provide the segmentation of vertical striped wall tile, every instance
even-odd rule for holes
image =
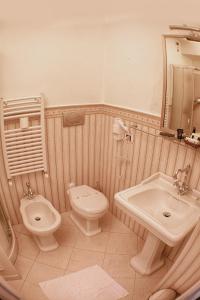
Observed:
[[[89,139],[88,144],[89,142],[88,149],[88,154],[89,160],[88,158],[89,168],[89,180],[88,184],[92,187],[95,187],[96,184],[94,176],[95,164],[95,136],[96,132],[95,125],[96,119],[95,115],[90,115],[89,118]]]
[[[161,155],[163,140],[164,139],[158,136],[156,138],[154,152],[152,163],[151,170],[151,174],[153,174],[159,171],[159,168]]]
[[[57,184],[58,195],[57,196],[59,200],[60,213],[65,211],[66,204],[65,191],[64,177],[63,162],[63,131],[62,122],[61,118],[55,118],[54,121],[54,127],[55,133],[54,137],[55,153],[55,161],[56,165],[55,166],[56,168]]]
[[[140,137],[140,141],[139,158],[137,170],[136,179],[136,184],[140,183],[142,180],[144,175],[144,171],[146,159],[146,157],[148,149],[148,141],[149,137],[148,132],[148,128],[145,126],[143,126],[142,129],[143,131]]]
[[[66,210],[70,209],[70,205],[67,192],[68,186],[69,185],[71,181],[70,174],[70,157],[69,140],[69,129],[67,128],[63,128],[62,132],[63,140],[62,148],[63,158],[63,167],[64,187],[66,203],[65,204],[66,206]]]
[[[170,147],[169,152],[168,163],[166,169],[166,174],[170,176],[174,176],[173,175],[175,171],[175,166],[178,153],[178,144],[173,142],[170,142]]]
[[[155,138],[155,129],[151,128],[149,128],[148,142],[147,147],[145,163],[145,165],[143,177],[144,179],[150,176],[151,174],[151,169],[153,157],[154,153],[155,145],[156,136]]]
[[[190,181],[190,185],[191,187],[196,189],[197,188],[198,188],[199,179],[200,169],[200,152],[198,151],[196,151],[195,156],[192,167]]]
[[[142,132],[138,130],[136,130],[135,134],[134,143],[134,147],[132,155],[133,155],[131,170],[130,186],[134,186],[136,182],[137,176],[138,165],[140,153],[141,142],[141,138]]]
[[[85,118],[85,123],[83,127],[83,183],[87,185],[89,181],[89,142],[90,144],[89,137],[89,127],[90,125],[89,116],[86,115]]]
[[[58,191],[58,181],[56,165],[56,161],[55,142],[55,122],[54,118],[47,120],[47,139],[48,155],[49,171],[50,179],[49,177],[51,187],[52,195],[52,202],[56,209],[60,210]]]
[[[13,223],[16,224],[20,221],[19,215],[16,211],[16,205],[18,202],[17,196],[16,198],[13,198],[13,194],[7,180],[5,170],[3,158],[2,151],[2,145],[0,142],[0,153],[1,151],[0,160],[1,169],[0,174],[0,178],[2,189],[2,193],[3,193],[6,205],[9,212],[10,217]]]
[[[170,149],[170,142],[167,138],[166,140],[163,140],[161,151],[159,167],[159,171],[165,173],[166,173],[167,166],[169,157]]]
[[[76,159],[77,176],[77,180],[76,184],[78,185],[81,185],[83,181],[83,134],[82,132],[83,130],[82,126],[77,126],[76,129],[76,153],[75,151]]]
[[[96,134],[95,135],[95,150],[94,148],[95,153],[94,158],[95,156],[95,164],[94,169],[95,167],[94,174],[96,183],[96,187],[99,189],[101,189],[100,184],[100,178],[101,160],[101,153],[102,135],[102,129],[103,125],[102,118],[102,114],[98,114],[96,115],[95,130]]]
[[[76,158],[76,150],[77,152],[76,143],[76,129],[73,125],[73,127],[69,127],[69,164],[70,176],[71,182],[75,183],[76,185],[77,180],[77,176],[76,163],[77,165]]]
[[[183,168],[184,166],[186,155],[186,150],[187,150],[185,146],[181,145],[180,146],[179,144],[177,157],[175,165],[175,170],[180,169],[178,168]]]
[[[49,178],[46,178],[42,172],[34,173],[16,177],[13,181],[13,185],[9,187],[5,172],[2,154],[1,143],[0,144],[0,163],[2,167],[0,174],[0,196],[4,205],[9,212],[10,218],[14,224],[22,222],[19,210],[20,201],[26,188],[26,182],[30,181],[32,187],[35,192],[43,195],[52,202],[55,207],[61,212],[71,209],[67,193],[67,189],[70,182],[75,182],[75,184],[88,184],[94,187],[100,188],[110,201],[110,211],[127,226],[142,238],[145,239],[147,231],[133,219],[114,205],[114,194],[123,189],[136,185],[155,172],[160,171],[172,176],[178,168],[191,164],[192,168],[191,172],[190,181],[191,186],[200,190],[200,152],[189,147],[170,140],[165,139],[160,136],[156,135],[156,129],[148,126],[140,121],[137,129],[133,128],[130,130],[134,138],[134,142],[129,144],[118,142],[113,138],[112,129],[114,114],[107,113],[105,109],[104,113],[97,112],[91,113],[85,115],[85,123],[83,126],[67,127],[63,128],[62,115],[51,116],[46,119],[46,128],[47,150],[48,170]],[[177,249],[166,248],[165,253],[173,260],[176,258],[182,246],[175,248]],[[128,126],[132,126],[136,123],[135,116],[131,120],[129,115],[129,119],[125,121]],[[9,124],[10,128],[17,125]]]

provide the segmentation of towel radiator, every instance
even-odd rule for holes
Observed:
[[[10,100],[0,99],[0,112],[1,132],[2,146],[5,166],[8,180],[15,176],[40,171],[47,172],[45,133],[44,106],[44,99],[41,95],[37,97],[30,97]]]

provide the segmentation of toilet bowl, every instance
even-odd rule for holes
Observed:
[[[33,237],[39,248],[43,251],[48,251],[56,249],[59,245],[56,240],[53,234],[59,227],[61,223],[61,217],[60,215],[50,202],[40,195],[36,195],[31,199],[26,198],[26,197],[21,200],[20,211],[22,216],[23,222],[27,230],[28,230],[32,233]]]
[[[99,224],[99,219],[105,214],[108,209],[108,201],[106,197],[100,192],[86,185],[80,185],[82,186],[77,186],[69,188],[68,191],[69,198],[72,209],[71,214],[71,218],[73,221],[84,234],[88,236],[91,236],[101,232],[101,228]]]

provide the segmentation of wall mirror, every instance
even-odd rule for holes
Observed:
[[[162,111],[161,126],[161,130],[171,133],[175,133],[178,128],[182,128],[187,135],[190,135],[194,127],[196,128],[196,132],[200,132],[200,41],[194,41],[188,40],[185,36],[177,35],[163,35],[163,42],[164,66],[163,98]]]

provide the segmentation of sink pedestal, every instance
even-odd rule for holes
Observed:
[[[141,251],[138,255],[134,256],[131,260],[131,266],[138,272],[143,275],[150,275],[161,267],[162,267],[164,263],[164,259],[162,255],[165,245],[162,241],[152,234],[152,233],[148,232],[147,238]]]

